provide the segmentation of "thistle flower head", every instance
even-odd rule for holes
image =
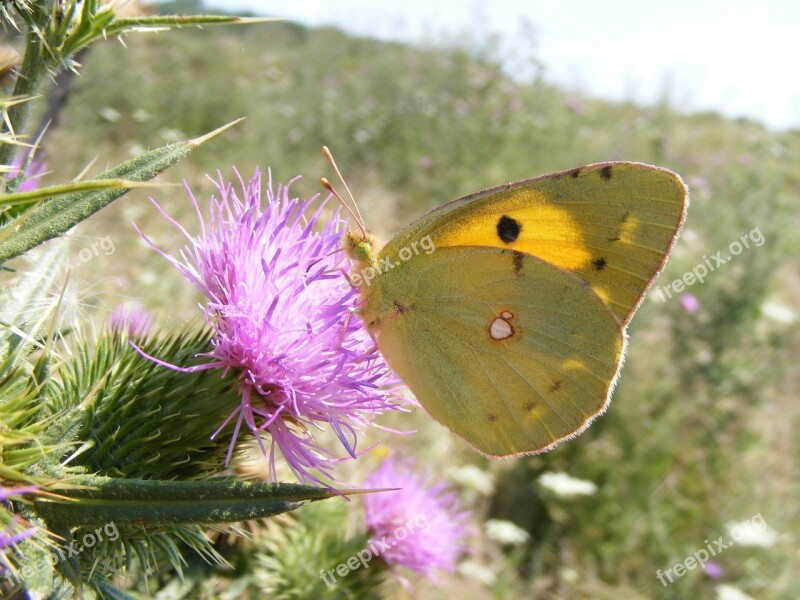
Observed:
[[[219,196],[211,198],[207,223],[192,196],[203,231],[194,238],[171,219],[190,241],[178,260],[150,244],[208,299],[203,314],[215,332],[204,368],[217,368],[238,374],[242,401],[221,427],[236,418],[231,450],[242,424],[254,434],[266,457],[259,433],[266,431],[271,435],[269,466],[271,479],[276,479],[274,458],[276,446],[299,479],[320,481],[309,472],[314,469],[329,476],[332,465],[338,459],[316,442],[313,432],[331,428],[351,458],[357,456],[358,430],[382,411],[400,407],[391,391],[397,383],[356,314],[357,292],[344,275],[345,258],[339,250],[344,223],[336,213],[322,224],[322,204],[290,197],[288,186],[272,186],[271,175],[262,194],[261,175],[257,172],[247,184],[240,178],[240,192],[220,177],[214,182]]]
[[[370,543],[378,549],[383,548],[381,556],[391,567],[402,566],[431,578],[435,576],[436,571],[453,572],[458,558],[465,552],[464,538],[467,532],[465,522],[469,513],[460,510],[455,494],[448,490],[445,483],[435,481],[432,472],[418,473],[412,459],[396,460],[390,457],[363,483],[366,487],[391,489],[365,496],[366,523],[372,535]]]
[[[111,330],[118,334],[124,334],[133,339],[144,337],[151,328],[153,324],[153,315],[139,305],[134,303],[129,305],[121,304],[116,306],[112,311],[110,317]]]

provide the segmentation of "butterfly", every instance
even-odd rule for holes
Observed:
[[[634,162],[603,162],[484,190],[446,204],[411,223],[382,247],[364,228],[346,233],[343,244],[352,264],[350,277],[360,294],[359,314],[389,366],[399,375],[428,413],[486,456],[502,457],[543,452],[580,433],[607,408],[622,365],[626,346],[626,329],[652,282],[664,267],[686,217],[689,190],[678,175],[666,169]]]

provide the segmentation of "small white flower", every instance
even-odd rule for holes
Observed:
[[[141,272],[140,279],[139,277],[140,282],[146,285],[154,285],[160,281],[160,277],[153,271],[148,271]]]
[[[767,301],[761,305],[761,313],[766,317],[783,324],[792,324],[797,322],[798,318],[797,314],[792,309],[785,305],[776,301]]]
[[[586,496],[595,494],[598,488],[593,482],[574,478],[563,472],[556,473],[550,472],[545,472],[538,479],[539,484],[561,497]]]
[[[580,580],[580,576],[579,572],[572,568],[563,568],[560,572],[561,579],[566,583],[571,584],[575,584]]]
[[[725,525],[736,544],[741,546],[771,547],[775,542],[777,536],[774,530],[770,529],[760,513],[749,520],[738,522],[730,522]]]
[[[700,238],[699,234],[695,230],[688,228],[684,228],[681,234],[681,241],[686,244],[696,246],[700,245]]]
[[[138,109],[132,114],[132,118],[137,122],[141,123],[149,121],[152,115],[147,111],[143,109]]]
[[[176,142],[183,139],[187,137],[181,129],[175,128],[163,128],[158,132],[162,139],[169,143]]]
[[[529,533],[512,522],[507,520],[489,519],[484,525],[487,536],[495,541],[502,544],[513,545],[520,545],[526,542],[529,538]]]
[[[130,143],[127,147],[127,151],[130,156],[138,156],[142,154],[148,149],[139,142],[134,141]]]
[[[471,560],[463,560],[459,565],[457,570],[459,574],[477,581],[487,586],[490,586],[494,584],[496,578],[492,569],[478,562]]]
[[[755,600],[750,596],[739,589],[731,585],[725,584],[720,584],[715,586],[716,596],[716,600]]]
[[[674,256],[678,258],[690,258],[696,256],[703,247],[703,241],[700,236],[695,230],[684,228],[681,234],[680,239],[673,252]]]
[[[494,490],[494,480],[491,474],[473,465],[466,465],[452,470],[449,477],[450,480],[459,485],[472,490],[482,495],[490,495]]]
[[[111,122],[115,122],[120,121],[121,115],[118,111],[113,108],[109,107],[103,107],[98,113],[100,117],[107,121]]]
[[[371,137],[370,133],[363,129],[359,129],[353,134],[353,138],[358,144],[363,144],[370,140],[372,136]]]

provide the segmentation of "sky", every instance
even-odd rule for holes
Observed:
[[[307,25],[335,25],[356,34],[413,42],[446,39],[465,31],[502,36],[505,46],[517,45],[519,53],[533,48],[536,56],[545,66],[546,79],[592,96],[614,100],[631,100],[646,104],[654,102],[667,90],[673,107],[686,111],[715,110],[732,117],[751,117],[775,129],[800,128],[800,79],[795,62],[800,58],[800,3],[784,0],[761,0],[757,2],[680,0],[659,3],[630,0],[580,1],[534,0],[384,0],[380,2],[361,0],[205,0],[207,7],[219,6],[229,11],[248,10],[260,14],[290,18]]]

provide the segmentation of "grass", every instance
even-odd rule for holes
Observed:
[[[330,145],[372,229],[386,238],[431,207],[482,188],[593,162],[622,159],[658,164],[680,172],[693,191],[687,227],[659,284],[665,285],[758,227],[765,243],[744,251],[688,290],[700,300],[700,309],[690,315],[677,299],[645,302],[630,329],[631,341],[623,376],[609,411],[582,436],[542,456],[503,462],[483,460],[420,412],[391,422],[402,429],[419,428],[418,435],[385,439],[388,446],[405,448],[444,475],[470,463],[492,474],[496,485],[490,495],[463,493],[477,530],[474,560],[493,573],[493,582],[446,578],[439,587],[419,582],[418,592],[427,597],[500,598],[666,598],[711,597],[716,583],[696,568],[665,588],[655,576],[722,535],[728,536],[725,524],[760,514],[779,537],[771,548],[733,546],[714,559],[726,570],[723,580],[758,598],[791,598],[799,592],[794,573],[800,573],[797,444],[799,328],[764,315],[765,301],[796,307],[800,284],[797,197],[800,186],[800,131],[773,132],[754,122],[729,120],[712,113],[684,115],[667,103],[650,107],[608,103],[561,90],[534,76],[520,82],[508,77],[485,44],[420,48],[348,36],[339,31],[280,24],[143,36],[96,47],[82,59],[85,74],[76,80],[60,120],[45,140],[54,180],[75,176],[89,162],[93,171],[175,138],[197,136],[244,115],[248,120],[202,148],[165,176],[168,181],[186,178],[200,200],[211,191],[202,174],[271,167],[277,181],[303,174],[294,191],[303,196],[319,192],[318,177],[332,176],[318,149]],[[196,315],[196,298],[183,280],[142,244],[127,222],[132,219],[168,249],[180,244],[138,190],[78,228],[72,237],[75,254],[98,237],[109,236],[116,250],[78,266],[77,275],[94,294],[92,314],[102,314],[122,299],[134,298],[159,313],[166,326]],[[598,494],[568,501],[546,493],[535,481],[543,471],[563,471],[598,484]],[[509,519],[531,534],[523,548],[501,547],[480,531],[485,518]],[[194,223],[185,190],[162,187],[150,193],[183,222]],[[389,586],[388,597],[403,597],[409,592]]]

